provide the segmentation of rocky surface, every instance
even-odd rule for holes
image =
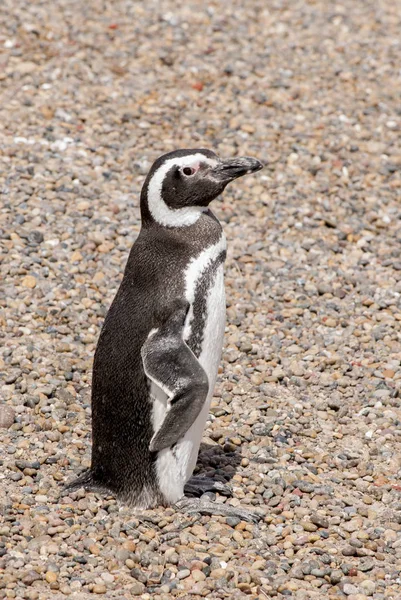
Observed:
[[[250,598],[396,600],[401,597],[400,395],[401,383],[401,218],[400,3],[396,0],[339,2],[284,0],[200,4],[190,0],[180,8],[170,0],[100,2],[3,0],[0,10],[0,244],[1,279],[0,528],[0,597],[32,600],[140,597],[144,600]],[[197,470],[231,484],[232,498],[217,497],[217,501],[263,510],[263,517],[256,525],[233,518],[182,515],[171,508],[135,514],[110,498],[78,493],[60,497],[61,485],[88,463],[90,454],[90,384],[93,353],[102,321],[120,281],[127,254],[139,230],[138,193],[148,168],[156,156],[179,147],[210,147],[223,156],[250,154],[266,162],[264,172],[236,182],[214,206],[230,242],[227,269],[228,318],[224,357]]]

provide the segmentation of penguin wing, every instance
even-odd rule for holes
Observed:
[[[141,350],[143,365],[146,376],[163,390],[169,398],[169,406],[163,422],[152,438],[149,446],[150,450],[156,452],[174,445],[188,430],[194,422],[201,411],[208,394],[209,384],[206,373],[193,353],[183,339],[183,331],[189,307],[188,301],[178,300],[173,303],[166,319],[160,327],[151,331]]]

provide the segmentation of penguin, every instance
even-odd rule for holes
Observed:
[[[220,223],[208,207],[234,179],[262,169],[261,161],[247,157],[224,160],[208,149],[182,149],[163,155],[154,162],[145,180],[140,196],[141,230],[130,252],[121,284],[106,316],[94,355],[92,387],[92,453],[90,469],[67,487],[70,491],[79,487],[111,493],[124,503],[142,509],[175,504],[184,496],[184,488],[194,470],[215,384],[223,343],[226,307],[223,271],[226,254],[226,239]]]

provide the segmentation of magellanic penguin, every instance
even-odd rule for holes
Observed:
[[[233,179],[263,168],[258,160],[246,157],[222,160],[212,151],[187,149],[168,153],[155,161],[144,183],[141,194],[141,231],[131,250],[122,282],[106,317],[95,352],[92,388],[92,467],[69,487],[109,491],[131,506],[145,508],[175,503],[184,495],[184,487],[194,469],[214,387],[222,349],[226,313],[223,268],[226,252],[226,241],[221,225],[208,207]]]

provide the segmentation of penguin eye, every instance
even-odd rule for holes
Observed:
[[[190,167],[184,167],[182,170],[183,174],[187,176],[191,176],[192,175],[196,172],[194,168]]]

